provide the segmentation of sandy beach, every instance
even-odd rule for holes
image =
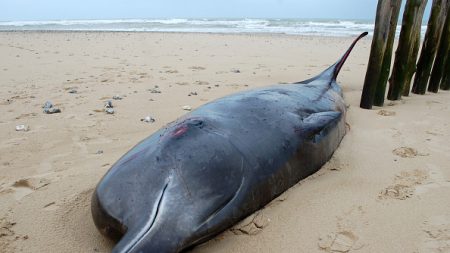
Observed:
[[[110,252],[114,244],[97,231],[91,218],[90,201],[94,187],[114,162],[141,140],[187,112],[182,106],[189,106],[194,109],[217,98],[239,91],[280,83],[300,81],[314,76],[333,63],[343,54],[353,39],[345,37],[312,37],[262,34],[211,34],[96,32],[0,32],[0,252]],[[317,173],[296,185],[256,214],[208,242],[193,249],[192,253],[223,252],[245,253],[252,252],[450,252],[450,92],[407,97],[396,103],[387,102],[385,107],[365,111],[358,107],[370,50],[370,38],[366,38],[358,44],[345,65],[338,79],[343,88],[349,108],[347,117],[348,133],[330,161]],[[42,105],[48,100],[63,112],[55,114],[43,114]],[[104,103],[111,99],[116,113],[104,113]],[[29,126],[29,131],[16,131],[16,125]],[[140,121],[147,116],[155,118],[154,124]],[[113,100],[113,96],[119,96],[122,100]]]

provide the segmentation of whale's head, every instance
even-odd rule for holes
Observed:
[[[214,227],[215,218],[235,196],[241,186],[244,160],[235,158],[241,156],[225,137],[215,131],[210,121],[196,118],[188,118],[170,125],[158,133],[138,144],[114,164],[97,186],[92,199],[92,214],[96,225],[101,232],[112,239],[121,239],[113,251],[118,252],[166,252],[167,247],[172,252],[177,252],[202,239],[202,236],[212,229],[220,230]]]

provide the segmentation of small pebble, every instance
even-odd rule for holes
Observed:
[[[108,114],[114,114],[115,112],[113,108],[105,108],[105,112]]]
[[[113,108],[113,105],[111,100],[109,100],[105,102],[105,108]]]
[[[46,101],[42,107],[42,108],[46,109],[44,108],[52,108],[53,106],[52,102],[48,101]]]
[[[197,92],[190,92],[188,96],[197,96],[198,95]]]
[[[148,123],[154,123],[156,121],[153,117],[149,116],[144,117],[146,118],[141,119],[141,121]]]
[[[163,92],[159,91],[161,90],[154,89],[148,89],[148,91],[150,91],[152,93],[158,94]]]
[[[71,90],[67,93],[76,94],[77,92],[77,90],[73,89]]]
[[[100,155],[98,154],[103,154],[103,150],[99,150],[95,153],[97,154]]]
[[[47,114],[61,113],[61,110],[58,108],[54,108],[52,103],[49,101],[47,101],[43,106],[43,112]]]
[[[44,108],[44,113],[48,114],[61,113],[61,110],[58,108]]]
[[[186,105],[187,106],[183,106],[182,109],[186,111],[191,111],[192,109],[190,106]]]
[[[15,129],[17,130],[15,131],[25,131],[23,132],[29,131],[29,127],[25,125],[17,125]]]
[[[238,69],[232,69],[231,72],[236,73],[240,73],[242,72]]]
[[[122,96],[117,95],[113,96],[112,100],[113,99],[114,100],[121,100],[124,98],[120,97]]]

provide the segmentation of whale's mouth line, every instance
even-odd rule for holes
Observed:
[[[150,231],[157,219],[162,201],[167,188],[169,184],[169,182],[167,182],[164,187],[159,197],[157,204],[156,209],[152,215],[154,219],[150,219],[145,225],[132,242],[130,242],[128,247],[126,247],[124,252],[127,253],[134,249],[146,236]]]

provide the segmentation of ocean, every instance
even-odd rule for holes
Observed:
[[[283,34],[313,36],[331,36],[338,37],[355,36],[367,30],[371,36],[374,28],[374,22],[370,20],[312,19],[249,19],[244,19],[124,19],[102,20],[61,20],[39,21],[0,21],[0,31],[111,31],[134,32],[172,32],[195,33],[262,33]],[[425,32],[426,26],[422,26],[422,36]],[[400,25],[397,30],[397,36],[400,30]]]

